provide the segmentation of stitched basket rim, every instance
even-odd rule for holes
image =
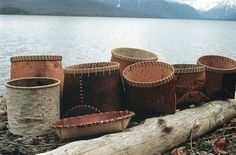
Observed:
[[[27,56],[15,56],[10,58],[10,61],[13,62],[29,61],[60,61],[62,60],[62,56],[56,55],[31,55]]]
[[[91,105],[84,104],[81,104],[77,105],[71,108],[64,114],[63,118],[66,118],[69,114],[70,116],[70,114],[74,109],[85,108],[90,109],[96,111],[96,113],[101,113],[101,110]]]
[[[94,114],[80,116],[67,118],[62,119],[55,122],[50,126],[51,128],[56,129],[61,128],[59,129],[66,128],[71,128],[75,127],[80,128],[84,128],[94,126],[105,124],[107,124],[109,123],[118,121],[123,120],[127,118],[130,118],[135,115],[134,112],[130,111],[113,111],[109,112],[105,112]],[[110,114],[114,114],[115,113],[120,113],[121,115],[121,116],[109,119],[106,119],[102,121],[97,121],[86,123],[81,124],[77,123],[79,124],[67,125],[58,125],[56,124],[63,121],[65,122],[72,119],[79,119],[85,117],[85,118],[91,116],[97,116]]]
[[[173,64],[173,65],[175,72],[175,73],[179,74],[177,73],[194,73],[203,72],[205,71],[205,67],[201,65],[195,64]]]
[[[143,61],[131,65],[125,68],[123,72],[124,81],[131,86],[145,88],[150,88],[155,87],[166,84],[167,83],[174,79],[174,67],[171,65],[167,63],[159,61]],[[171,70],[171,73],[169,75],[162,79],[150,82],[141,82],[130,80],[130,79],[126,77],[126,74],[131,71],[132,68],[137,68],[141,66],[151,66],[149,65],[165,66],[163,67],[167,68]]]
[[[48,77],[28,77],[24,78],[19,78],[10,80],[6,82],[5,81],[5,86],[8,88],[16,89],[29,90],[35,90],[39,89],[50,88],[59,86],[61,82],[60,81],[60,80],[54,78]],[[50,80],[55,82],[51,84],[47,84],[42,86],[28,86],[30,87],[22,86],[16,86],[9,83],[11,83],[17,81],[22,81],[25,80]]]
[[[158,58],[158,56],[154,53],[153,52],[142,49],[135,48],[122,47],[113,49],[112,50],[111,52],[113,57],[123,60],[128,61],[135,62],[144,61],[157,60]],[[130,51],[137,51],[141,52],[146,55],[148,55],[151,57],[147,58],[139,58],[131,57],[124,55],[120,54],[119,51],[122,50],[127,50],[127,52]]]
[[[98,62],[94,63],[85,63],[76,65],[72,65],[64,68],[64,74],[82,74],[89,73],[87,74],[92,73],[105,72],[109,71],[108,72],[115,70],[119,70],[120,68],[120,64],[117,62]],[[95,67],[98,65],[103,65],[101,66]],[[86,67],[87,66],[89,67]]]
[[[236,72],[236,61],[230,58],[224,56],[216,55],[206,55],[201,57],[197,60],[197,64],[201,65],[205,67],[206,71],[218,73],[232,73]],[[226,61],[232,64],[233,64],[234,67],[233,67],[229,69],[223,69],[209,66],[202,63],[201,61],[205,59],[210,59],[208,58],[215,59],[221,61]]]

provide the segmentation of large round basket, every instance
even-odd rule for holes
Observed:
[[[206,85],[207,93],[209,97],[211,100],[220,99],[231,99],[235,98],[235,91],[236,71],[236,61],[232,59],[226,57],[214,55],[209,55],[201,57],[200,57],[197,62],[200,66],[201,65],[205,66],[206,72]]]
[[[122,87],[121,78],[119,70],[119,63],[113,62],[101,62],[97,63],[89,63],[77,65],[69,66],[64,69],[65,80],[62,109],[62,118],[64,114],[65,114],[71,117],[72,115],[67,112],[73,110],[75,115],[75,109],[81,112],[74,116],[88,114],[90,113],[84,113],[78,108],[78,104],[81,108],[83,104],[87,106],[85,107],[90,107],[90,109],[96,109],[92,111],[105,112],[110,111],[121,110],[122,102],[123,91]],[[90,111],[92,110],[87,110]]]
[[[175,71],[175,89],[176,93],[177,101],[176,100],[177,105],[184,105],[191,104],[195,104],[207,101],[209,100],[205,94],[206,83],[205,70],[204,66],[202,66],[194,64],[175,64],[174,66],[173,64]]]
[[[115,48],[117,49],[113,49],[111,53],[112,53],[111,62],[119,62],[120,64],[120,66],[121,74],[125,68],[130,65],[137,62],[144,61],[156,61],[158,59],[157,55],[151,52],[145,50],[133,48]]]
[[[16,79],[9,81],[5,84],[6,88],[6,96],[7,108],[8,120],[10,132],[17,135],[26,136],[36,136],[46,134],[52,130],[49,127],[52,123],[60,118],[60,81],[56,79],[50,78],[46,78],[37,77],[33,78],[28,78]]]
[[[129,109],[136,113],[136,118],[140,118],[142,119],[147,117],[151,117],[158,114],[170,114],[175,113],[176,107],[175,89],[174,84],[174,70],[173,66],[163,62],[146,61],[142,62],[139,62],[129,66],[123,71],[125,86],[128,104]]]
[[[61,81],[61,86],[60,84],[61,91],[61,95],[63,90],[64,77],[62,65],[61,60],[62,62],[62,58],[61,56],[53,55],[33,55],[31,56],[19,56],[11,57],[11,79],[21,78],[28,77],[50,77],[55,78]]]

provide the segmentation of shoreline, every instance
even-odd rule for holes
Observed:
[[[0,16],[39,16],[46,17],[44,16],[57,17],[73,17],[90,18],[88,17],[95,18],[126,18],[143,19],[151,19],[168,20],[189,20],[206,21],[219,21],[219,22],[221,21],[236,22],[236,20],[222,19],[207,19],[195,18],[197,19],[191,18],[169,18],[153,17],[139,17],[135,16],[137,17],[127,16],[97,16],[81,15],[62,15],[46,14],[0,14]]]

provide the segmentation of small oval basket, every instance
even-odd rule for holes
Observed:
[[[195,104],[208,101],[208,99],[206,95],[205,94],[205,89],[206,83],[205,70],[204,66],[193,64],[175,64],[174,66],[173,64],[175,71],[175,89],[176,93],[177,101],[176,100],[177,105]]]
[[[61,139],[68,139],[78,137],[82,137],[101,134],[117,132],[125,130],[131,118],[134,114],[133,112],[125,111],[112,111],[114,112],[109,112],[94,114],[68,118],[57,121],[50,126],[52,127]]]
[[[19,56],[11,57],[11,79],[21,78],[28,77],[50,77],[55,78],[61,81],[60,87],[61,89],[61,96],[62,94],[63,89],[64,77],[63,70],[61,60],[62,62],[62,56],[54,55],[34,55],[30,56]]]
[[[173,66],[163,62],[145,61],[143,62],[139,62],[129,66],[123,71],[123,74],[125,83],[125,87],[129,109],[135,112],[137,117],[142,119],[147,117],[151,117],[158,114],[168,114],[175,113],[176,108],[174,80],[174,70]]]
[[[209,96],[210,100],[223,99],[231,99],[235,98],[235,91],[236,71],[236,61],[232,59],[226,57],[214,55],[208,55],[206,56],[200,57],[197,61],[198,64],[204,66],[206,70],[206,85],[207,95]]]
[[[102,112],[122,110],[121,109],[123,101],[123,92],[120,73],[119,70],[119,63],[115,62],[100,62],[98,63],[89,63],[70,66],[64,69],[65,79],[64,89],[63,100],[61,111],[62,116],[68,111],[72,108],[79,105],[86,105],[98,109]]]
[[[156,61],[158,59],[157,55],[151,52],[145,50],[133,48],[116,48],[111,51],[112,55],[111,62],[119,62],[120,64],[120,68],[121,74],[125,68],[130,65],[137,62],[144,61]]]

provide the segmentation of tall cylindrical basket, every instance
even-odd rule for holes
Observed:
[[[129,109],[136,113],[136,118],[141,118],[142,119],[147,117],[151,117],[158,114],[170,114],[175,113],[176,107],[176,102],[174,82],[174,70],[173,66],[163,62],[146,61],[142,62],[139,62],[129,66],[123,71],[125,86],[128,104]]]
[[[63,104],[61,110],[63,118],[64,115],[73,116],[67,112],[73,111],[74,116],[83,115],[90,113],[83,113],[80,107],[89,108],[90,110],[85,111],[102,112],[113,111],[117,110],[121,110],[123,99],[122,101],[123,93],[121,79],[119,69],[119,63],[115,62],[101,62],[97,63],[89,63],[77,65],[69,66],[64,69],[65,79],[64,91],[63,98]],[[76,115],[75,110],[79,111]]]
[[[61,81],[61,86],[60,84],[61,91],[61,96],[62,94],[63,89],[64,77],[63,70],[61,60],[62,62],[62,58],[61,56],[53,55],[34,55],[30,56],[19,56],[11,57],[11,79],[21,78],[28,77],[50,77],[55,78]]]
[[[5,84],[6,88],[7,113],[10,132],[17,135],[26,136],[36,136],[46,134],[52,130],[49,127],[52,123],[60,118],[60,81],[56,79],[50,78],[44,78],[36,77],[34,78],[26,78],[10,80]]]
[[[206,70],[206,87],[207,93],[209,97],[211,100],[222,99],[231,99],[235,98],[235,91],[236,71],[236,61],[232,59],[226,57],[214,55],[208,55],[206,56],[200,57],[197,62],[200,66],[201,65],[205,66]]]
[[[208,101],[208,99],[205,93],[206,85],[205,69],[204,66],[202,66],[194,64],[175,64],[174,66],[173,64],[175,71],[175,89],[176,93],[177,101],[176,100],[177,105],[186,105],[195,104],[203,102]]]

